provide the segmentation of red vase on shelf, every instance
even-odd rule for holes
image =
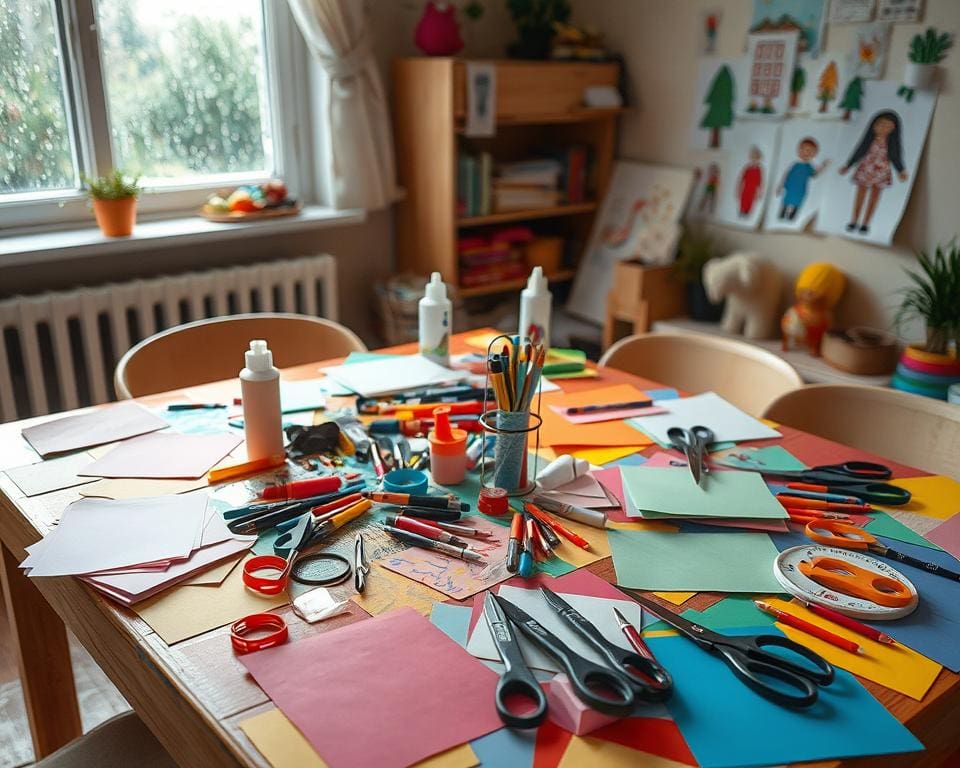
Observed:
[[[429,56],[451,56],[462,50],[464,43],[460,33],[459,26],[456,15],[456,8],[451,4],[443,2],[436,3],[432,0],[428,0],[424,8],[424,12],[416,28],[414,40],[416,46],[425,54]]]

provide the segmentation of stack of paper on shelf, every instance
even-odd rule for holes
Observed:
[[[499,164],[497,177],[493,182],[493,204],[496,211],[533,209],[553,206],[561,203],[562,197],[559,187],[563,165],[556,159],[543,159]]]

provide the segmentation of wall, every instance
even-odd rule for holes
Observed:
[[[606,36],[609,45],[626,56],[634,108],[621,122],[620,156],[653,163],[692,167],[708,155],[688,148],[702,11],[711,8],[723,9],[716,55],[739,56],[742,52],[754,0],[573,0],[575,21],[597,26]],[[899,301],[897,293],[907,282],[902,269],[916,265],[912,252],[952,238],[960,229],[957,218],[960,189],[960,155],[955,146],[960,117],[960,96],[956,93],[960,76],[960,50],[953,50],[943,66],[940,97],[909,204],[891,249],[867,245],[832,236],[754,233],[719,227],[715,231],[734,248],[754,250],[776,262],[792,281],[805,264],[817,260],[830,260],[849,276],[849,291],[837,311],[841,323],[888,327]],[[910,38],[929,24],[955,33],[960,32],[960,3],[956,0],[927,0],[923,24],[894,24],[885,79],[900,79]],[[827,25],[826,41],[828,51],[846,52],[856,25]],[[916,337],[920,328],[907,328],[904,335]]]

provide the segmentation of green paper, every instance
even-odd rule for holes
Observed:
[[[695,485],[688,468],[658,467],[622,467],[621,471],[625,490],[634,506],[645,519],[673,518],[681,516],[723,518],[786,519],[786,512],[770,491],[759,473],[749,472],[725,471],[710,473],[701,486]]]
[[[929,541],[894,517],[884,512],[875,509],[872,515],[872,520],[864,526],[864,529],[874,536],[881,536],[900,541],[942,551],[940,547]]]
[[[686,610],[681,614],[684,618],[702,625],[712,630],[723,632],[726,628],[737,627],[748,627],[771,626],[775,623],[775,618],[758,609],[753,602],[754,597],[736,596],[729,596],[701,612],[691,609]]]
[[[726,451],[721,455],[714,455],[712,459],[724,465],[738,469],[772,472],[788,472],[801,471],[807,469],[805,465],[785,448],[777,445],[760,448],[743,446]]]
[[[779,553],[767,534],[748,532],[725,533],[667,533],[611,529],[608,534],[618,585],[648,591],[705,591],[744,592],[770,594],[779,592],[781,588],[773,574],[773,563]]]

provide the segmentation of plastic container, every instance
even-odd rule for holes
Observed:
[[[443,366],[449,366],[449,339],[451,328],[452,303],[447,296],[446,287],[439,272],[433,272],[430,280],[425,287],[425,294],[418,304],[419,328],[419,348],[420,354]]]
[[[430,470],[434,482],[441,485],[457,485],[465,479],[467,461],[466,452],[467,431],[451,427],[449,419],[449,408],[439,407],[434,410],[435,426],[428,436],[430,447]]]
[[[545,347],[549,347],[549,336],[552,301],[552,295],[549,290],[547,279],[544,275],[542,267],[536,265],[531,272],[527,286],[521,293],[519,320],[519,336],[521,340],[528,338],[531,343],[543,343]]]
[[[251,340],[249,350],[245,352],[246,367],[241,370],[240,375],[246,448],[249,460],[256,460],[284,452],[280,397],[279,370],[273,365],[272,352],[268,349],[266,340]]]

